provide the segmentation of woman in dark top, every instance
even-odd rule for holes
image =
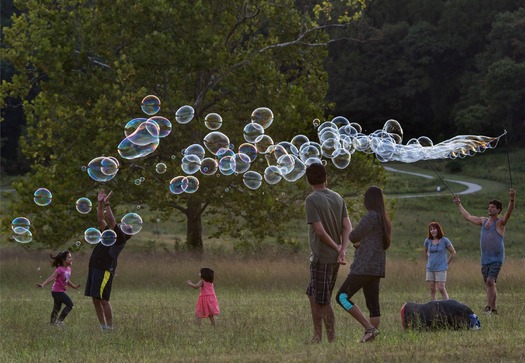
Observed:
[[[383,194],[380,188],[373,186],[366,191],[364,198],[364,206],[367,211],[357,226],[350,234],[350,240],[356,250],[353,263],[350,268],[350,272],[337,294],[336,301],[365,328],[365,332],[360,342],[372,341],[379,333],[378,327],[380,322],[379,288],[380,278],[385,277],[386,251],[390,247],[391,233],[391,223],[386,211]],[[349,299],[362,288],[364,294],[370,318],[366,318],[358,307]]]

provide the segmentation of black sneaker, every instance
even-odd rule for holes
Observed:
[[[492,311],[493,311],[491,307],[490,306],[486,306],[484,309],[484,314],[487,315],[491,315]]]

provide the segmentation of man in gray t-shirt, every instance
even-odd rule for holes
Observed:
[[[309,227],[308,236],[311,253],[310,258],[310,280],[306,293],[310,299],[314,332],[310,343],[318,343],[322,341],[322,327],[324,322],[326,329],[328,341],[332,342],[335,338],[335,318],[331,303],[331,297],[338,273],[339,264],[345,264],[345,254],[349,241],[349,237],[352,227],[348,217],[346,205],[342,197],[337,193],[327,188],[326,168],[321,164],[316,163],[309,165],[305,173],[313,191],[305,200],[306,219]]]

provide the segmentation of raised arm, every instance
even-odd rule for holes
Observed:
[[[510,187],[509,192],[509,203],[506,211],[501,220],[502,225],[505,226],[509,219],[512,213],[515,206],[516,190]]]
[[[465,219],[474,224],[478,225],[482,225],[483,219],[482,217],[472,216],[462,205],[460,199],[457,195],[454,195],[454,202],[458,207],[461,214]]]
[[[104,200],[106,197],[105,191],[101,188],[98,193],[97,200],[98,204],[97,205],[97,215],[99,230],[103,231],[104,230],[106,229],[107,225],[105,218],[104,212],[104,208],[105,204]]]
[[[104,201],[105,220],[107,224],[110,228],[114,230],[116,225],[116,220],[111,208],[109,201],[110,198],[112,194],[112,192],[111,192],[105,196]]]

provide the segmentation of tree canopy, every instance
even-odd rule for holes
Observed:
[[[202,250],[202,214],[208,210],[217,216],[218,232],[240,238],[281,237],[279,226],[297,214],[297,208],[291,207],[303,198],[308,189],[302,180],[292,184],[264,185],[255,192],[243,187],[242,175],[199,175],[199,189],[197,193],[173,195],[169,189],[170,179],[183,173],[180,167],[183,150],[191,144],[200,143],[209,131],[204,125],[204,118],[210,113],[219,113],[224,121],[220,131],[229,136],[233,149],[244,142],[242,132],[255,108],[270,107],[276,119],[265,132],[277,142],[288,141],[299,132],[315,139],[312,120],[325,117],[327,84],[327,74],[323,67],[331,35],[326,31],[331,27],[343,28],[358,17],[363,7],[361,1],[345,2],[349,11],[334,13],[329,1],[316,6],[306,1],[302,9],[290,0],[265,2],[227,1],[124,1],[96,2],[73,0],[46,2],[27,0],[17,2],[20,13],[14,15],[10,26],[3,29],[4,41],[3,58],[9,61],[16,71],[11,80],[2,82],[2,102],[9,98],[22,100],[28,129],[21,141],[23,153],[31,162],[31,172],[14,184],[19,196],[10,208],[10,216],[29,215],[34,219],[31,229],[43,246],[57,246],[95,224],[94,216],[75,213],[75,202],[80,197],[95,197],[97,189],[103,187],[114,191],[113,201],[122,205],[144,205],[168,219],[174,214],[187,222],[188,246]],[[81,168],[98,156],[117,156],[117,146],[124,136],[123,127],[131,119],[144,116],[140,108],[142,97],[152,94],[161,100],[160,115],[172,120],[172,131],[159,145],[154,153],[136,161],[122,160],[117,176],[104,184],[93,180]],[[347,183],[357,187],[377,179],[376,167],[356,158],[355,166],[339,174],[355,171],[362,175]],[[32,192],[43,186],[54,193],[50,207],[39,207],[32,202]],[[176,124],[175,113],[182,105],[191,105],[196,113],[190,124]],[[164,162],[169,170],[164,174],[155,173],[155,164]],[[252,167],[262,169],[267,162],[263,156]],[[5,219],[3,227],[8,229],[10,220]]]
[[[505,128],[509,133],[509,139],[514,145],[523,144],[525,111],[525,78],[523,73],[524,13],[523,2],[515,0],[492,1],[488,0],[430,1],[396,1],[380,0],[369,3],[362,20],[380,31],[381,36],[372,41],[352,45],[345,43],[330,48],[328,70],[330,86],[327,98],[335,103],[335,113],[375,130],[389,118],[397,119],[403,127],[407,139],[426,135],[437,141],[459,134],[500,135]]]

